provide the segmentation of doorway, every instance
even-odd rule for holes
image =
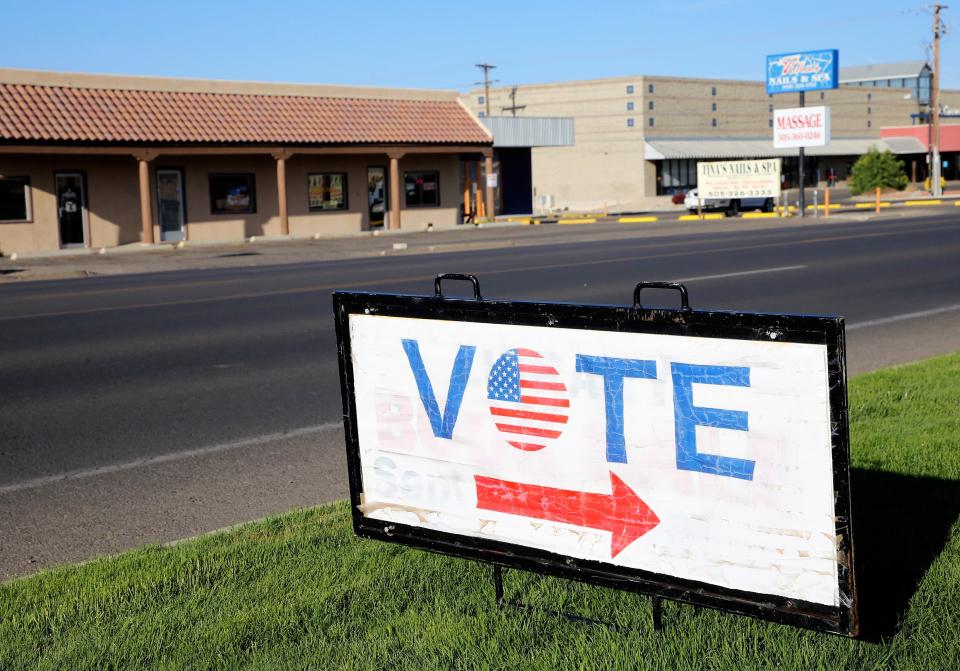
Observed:
[[[87,206],[84,175],[79,172],[60,172],[55,174],[55,184],[61,247],[81,247],[87,245]]]
[[[368,205],[369,225],[371,229],[383,228],[384,226],[387,203],[387,193],[386,166],[369,166],[368,171]]]
[[[180,241],[185,239],[185,208],[183,182],[183,171],[179,169],[161,169],[156,170],[158,212],[161,241]]]

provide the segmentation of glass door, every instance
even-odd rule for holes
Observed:
[[[368,192],[369,224],[370,228],[384,228],[385,214],[387,206],[386,166],[370,166],[368,169]]]
[[[183,188],[183,171],[178,169],[157,169],[156,173],[158,200],[158,210],[161,241],[179,241],[185,239],[184,231],[185,215]]]
[[[55,173],[55,184],[58,213],[58,219],[61,247],[85,246],[87,242],[86,223],[86,203],[84,177],[82,173],[76,172]]]

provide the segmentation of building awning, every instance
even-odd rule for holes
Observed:
[[[575,142],[574,135],[574,119],[570,117],[484,117],[479,120],[493,133],[495,147],[536,147],[573,146]]]
[[[881,140],[894,154],[923,154],[927,152],[927,146],[915,137],[886,137]]]
[[[926,148],[931,140],[931,130],[929,124],[918,125],[891,127],[885,127],[881,129],[881,137],[888,144],[907,143],[912,141]],[[960,124],[940,124],[940,140],[939,144],[940,152],[960,152]]]
[[[721,159],[791,157],[800,156],[797,148],[775,149],[771,138],[727,138],[723,139],[683,138],[662,138],[645,140],[645,160],[677,159]],[[925,146],[914,138],[897,138],[897,142],[891,143],[889,138],[838,138],[832,140],[827,146],[806,148],[806,156],[857,156],[865,153],[873,146],[880,151],[889,150],[896,154],[921,154],[926,152]]]
[[[465,108],[454,93],[349,87],[207,82],[192,80],[155,80],[120,77],[0,70],[0,143],[98,143],[122,144],[257,145],[272,144],[301,146],[408,144],[491,145],[489,132]]]

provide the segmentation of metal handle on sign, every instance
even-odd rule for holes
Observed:
[[[664,282],[652,281],[650,282],[641,282],[636,285],[634,292],[634,308],[639,309],[643,307],[640,301],[640,296],[641,290],[645,288],[668,289],[673,289],[679,291],[681,296],[681,311],[691,311],[689,303],[688,293],[686,287],[682,284],[674,282]]]
[[[443,298],[441,286],[442,280],[453,280],[468,281],[472,283],[474,292],[474,298],[477,302],[482,300],[480,292],[479,283],[477,277],[473,275],[455,273],[437,274],[434,285],[436,298]]]

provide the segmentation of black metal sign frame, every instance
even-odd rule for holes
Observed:
[[[636,287],[633,306],[615,306],[487,300],[481,297],[477,280],[473,276],[451,275],[437,277],[434,296],[399,295],[338,291],[333,294],[354,533],[361,537],[393,542],[445,554],[595,584],[836,634],[857,636],[858,624],[851,526],[849,451],[844,318],[840,317],[754,313],[689,309],[686,288],[676,284],[655,282],[641,283]],[[837,568],[840,606],[835,607],[784,597],[732,589],[637,569],[632,569],[514,544],[368,518],[361,513],[362,478],[349,320],[354,314],[574,329],[744,340],[818,344],[827,347],[835,518],[838,543]],[[667,288],[681,291],[681,309],[644,308],[639,300],[643,288]],[[474,283],[473,299],[443,296],[440,279],[466,279]]]

